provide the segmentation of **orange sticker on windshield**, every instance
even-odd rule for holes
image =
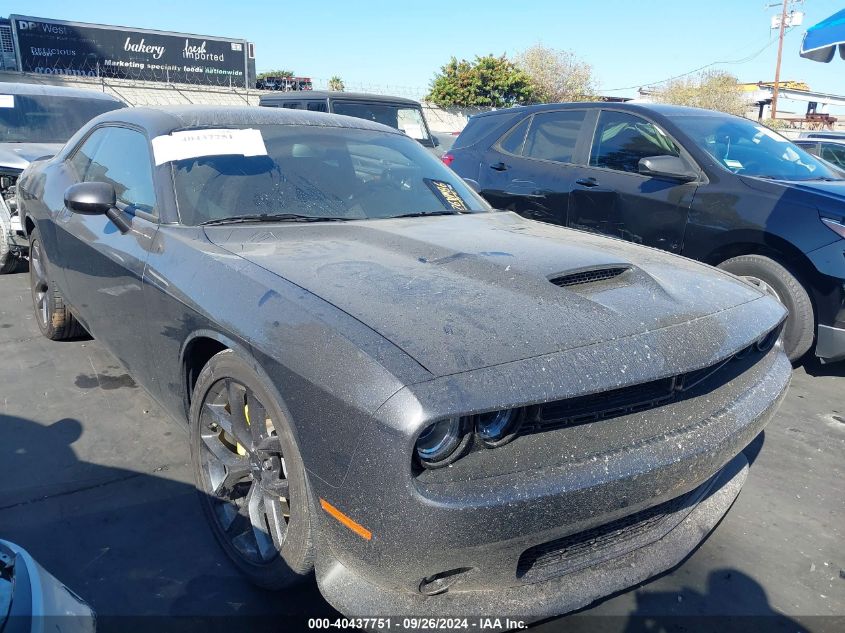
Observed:
[[[459,211],[468,211],[469,208],[451,184],[447,182],[438,180],[425,179],[425,181],[435,194],[447,208],[453,209]]]

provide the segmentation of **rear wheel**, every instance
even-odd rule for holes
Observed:
[[[215,355],[202,370],[194,390],[190,413],[191,455],[202,508],[219,543],[241,571],[254,583],[267,588],[278,589],[292,584],[312,570],[313,552],[311,504],[304,468],[286,416],[257,373],[229,349]]]
[[[39,328],[44,336],[52,340],[63,340],[83,336],[85,331],[72,315],[65,304],[63,297],[49,276],[46,266],[42,245],[37,233],[33,232],[30,236],[30,265],[29,269],[31,292],[36,318]]]
[[[784,349],[791,362],[797,362],[811,348],[814,339],[815,325],[814,311],[809,295],[797,278],[784,266],[770,258],[760,255],[743,255],[723,261],[718,267],[740,277],[781,301],[789,312],[783,335]]]

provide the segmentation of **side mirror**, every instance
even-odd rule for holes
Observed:
[[[433,141],[433,146],[436,147],[440,146],[441,142],[440,144],[439,138],[436,135],[432,134],[431,133],[432,143]]]
[[[106,215],[122,233],[128,232],[131,226],[120,210],[116,208],[116,194],[113,185],[101,182],[83,182],[70,186],[65,193],[65,206],[75,213],[87,215]]]
[[[88,215],[103,215],[116,205],[116,196],[114,188],[111,184],[99,182],[84,182],[70,186],[65,193],[65,206],[73,212]]]
[[[670,179],[685,182],[689,182],[697,179],[698,175],[680,158],[675,156],[654,156],[640,159],[638,163],[638,170],[640,174]]]

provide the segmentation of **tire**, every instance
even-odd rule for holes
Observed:
[[[3,201],[0,199],[0,274],[8,274],[16,272],[23,268],[23,262],[11,249],[11,219]]]
[[[36,230],[30,234],[29,246],[30,260],[29,274],[32,298],[37,323],[43,335],[48,339],[57,341],[85,336],[86,332],[79,322],[75,319],[66,305],[62,295],[50,277],[40,238]]]
[[[745,279],[762,290],[771,293],[782,302],[789,312],[783,334],[784,349],[791,362],[796,363],[806,354],[813,345],[815,330],[815,321],[814,310],[809,295],[800,282],[787,268],[770,258],[760,255],[743,255],[723,261],[718,267]]]
[[[243,574],[256,585],[275,590],[290,586],[310,574],[313,569],[314,547],[314,511],[304,467],[288,418],[261,377],[231,350],[225,350],[212,357],[200,373],[194,390],[189,414],[191,458],[201,506],[214,534],[222,548]],[[259,428],[253,423],[264,415],[265,424]]]

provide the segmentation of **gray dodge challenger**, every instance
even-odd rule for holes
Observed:
[[[31,287],[37,323],[50,340],[93,334],[168,411],[188,424],[198,492],[212,530],[230,559],[255,583],[278,590],[312,573],[328,602],[347,615],[512,615],[529,620],[568,612],[660,573],[682,561],[715,526],[739,493],[749,467],[742,450],[760,433],[786,392],[792,370],[779,341],[785,310],[776,300],[729,274],[667,253],[493,211],[471,188],[414,140],[391,128],[357,119],[300,110],[195,107],[129,108],[103,114],[82,128],[57,155],[27,167],[18,184],[18,205],[29,241]]]

